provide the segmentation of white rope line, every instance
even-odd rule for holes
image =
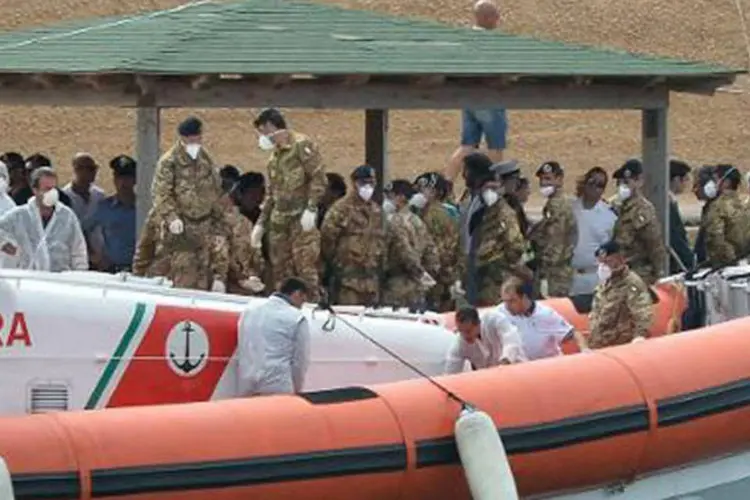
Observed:
[[[113,22],[109,22],[69,31],[30,39],[21,42],[0,46],[0,51],[18,48],[40,42],[70,37],[89,32],[124,25],[126,24],[148,20],[177,12],[193,7],[211,3],[214,0],[198,0],[200,1],[191,2],[169,9],[151,12],[146,14],[130,17]]]

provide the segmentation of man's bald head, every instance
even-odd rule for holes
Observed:
[[[499,21],[499,10],[495,3],[491,0],[478,0],[474,5],[475,25],[481,28],[489,30],[495,29]]]

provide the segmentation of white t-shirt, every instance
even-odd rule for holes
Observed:
[[[597,261],[595,255],[597,249],[612,238],[614,227],[617,217],[608,204],[601,200],[591,209],[584,208],[581,199],[577,198],[573,202],[573,210],[578,229],[578,238],[572,259],[572,266],[576,269],[586,269],[590,272],[596,272]]]
[[[519,331],[524,351],[529,360],[533,360],[557,356],[562,353],[560,345],[568,336],[572,334],[573,328],[563,317],[550,307],[540,302],[535,302],[532,313],[528,316],[522,316],[510,315],[503,303],[496,309],[508,318],[512,325]]]
[[[497,311],[488,311],[481,316],[480,337],[474,342],[470,344],[464,340],[460,334],[456,334],[456,339],[447,356],[445,366],[445,373],[449,374],[462,372],[467,359],[476,369],[480,369],[498,366],[502,360],[507,360],[511,363],[518,363],[528,360],[524,352],[518,330],[513,326],[506,315]]]

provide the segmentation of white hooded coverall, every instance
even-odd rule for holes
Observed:
[[[498,311],[492,310],[483,314],[480,319],[480,337],[470,344],[458,333],[455,342],[449,351],[446,358],[444,373],[449,374],[459,373],[463,371],[465,362],[468,360],[476,370],[500,365],[500,361],[507,360],[510,364],[523,362],[528,360],[523,348],[522,340],[517,328],[513,325],[505,315]]]
[[[86,243],[78,219],[72,210],[59,202],[55,205],[53,214],[46,227],[43,227],[41,215],[35,199],[31,199],[27,204],[14,208],[0,217],[0,249],[8,242],[16,248],[16,253],[13,257],[2,251],[3,267],[10,268],[39,270],[57,272],[72,270],[89,270],[88,257]]]
[[[240,395],[247,396],[265,394],[287,393],[291,394],[301,392],[310,360],[310,337],[308,321],[302,311],[291,304],[283,295],[275,293],[264,302],[251,304],[241,315],[238,321],[238,391]]]
[[[10,183],[7,167],[4,163],[0,161],[0,183],[0,187],[4,187],[4,189],[0,189],[0,218],[7,212],[16,207],[16,204],[7,191]]]

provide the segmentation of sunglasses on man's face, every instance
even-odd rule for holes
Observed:
[[[606,186],[606,182],[601,181],[597,181],[592,179],[593,180],[588,180],[586,184],[595,188],[604,189]]]

